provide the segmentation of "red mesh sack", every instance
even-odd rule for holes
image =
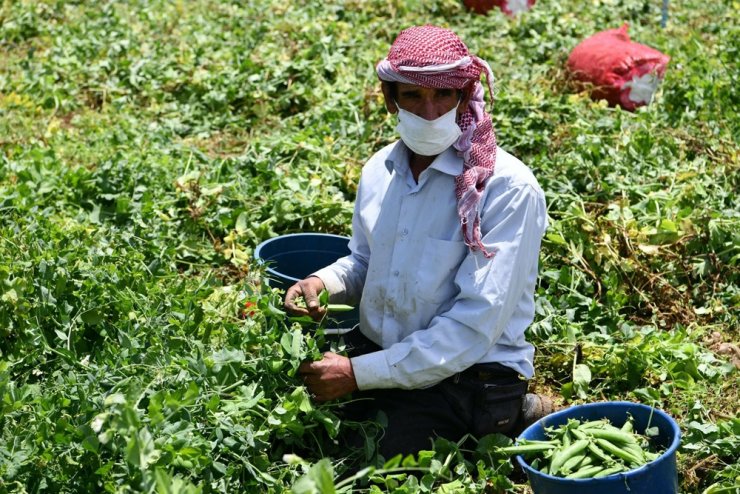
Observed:
[[[480,14],[485,14],[494,7],[499,8],[506,14],[510,16],[514,16],[528,10],[534,5],[536,0],[463,0],[463,4],[469,9]]]
[[[597,33],[584,40],[573,49],[567,61],[568,69],[577,81],[594,85],[590,95],[594,99],[606,99],[611,106],[619,105],[631,111],[640,106],[648,104],[664,75],[670,57],[648,46],[631,41],[627,32],[629,25],[625,23],[621,28],[608,30]]]

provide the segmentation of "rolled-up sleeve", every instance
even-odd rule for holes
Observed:
[[[312,274],[321,279],[329,293],[329,300],[333,303],[341,303],[354,305],[358,304],[361,297],[368,266],[370,251],[368,240],[360,224],[361,218],[359,211],[361,203],[360,191],[354,206],[352,235],[349,242],[350,254],[341,258],[332,264]]]

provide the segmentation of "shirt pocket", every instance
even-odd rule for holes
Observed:
[[[455,278],[459,267],[465,256],[467,247],[463,241],[445,240],[427,238],[423,247],[418,272],[418,296],[425,301],[438,304],[449,300],[455,296],[458,290],[455,284]]]

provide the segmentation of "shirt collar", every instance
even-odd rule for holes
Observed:
[[[461,174],[463,170],[463,159],[457,155],[457,151],[451,146],[435,158],[435,159],[429,167],[430,168],[452,176],[456,176]],[[405,173],[405,167],[408,167],[409,155],[409,148],[399,139],[384,162],[388,173],[392,173],[394,169],[399,173]]]

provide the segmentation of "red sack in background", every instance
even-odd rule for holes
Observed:
[[[664,75],[670,57],[650,47],[630,41],[627,22],[620,28],[603,31],[593,35],[583,41],[572,50],[567,62],[568,68],[576,80],[594,85],[591,95],[592,99],[606,99],[611,106],[618,104],[630,111],[651,101],[653,95]]]
[[[499,7],[506,15],[513,16],[528,10],[534,5],[536,0],[463,0],[464,5],[469,9],[480,14],[485,14],[494,7]]]

